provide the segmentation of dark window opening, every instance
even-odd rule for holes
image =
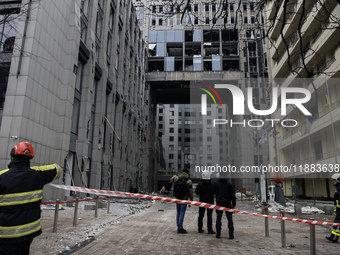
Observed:
[[[212,63],[211,59],[204,59],[204,71],[211,71],[212,69]]]
[[[219,30],[204,30],[203,33],[203,41],[206,42],[218,42],[219,40]]]
[[[172,44],[168,43],[167,46],[167,56],[182,56],[183,54],[183,49],[182,44]]]
[[[238,41],[238,30],[234,29],[226,29],[222,30],[222,41]]]
[[[204,48],[205,56],[219,55],[219,45],[215,43],[216,44],[208,43],[204,45]]]
[[[193,71],[193,58],[186,58],[185,61],[185,71]]]
[[[224,58],[223,63],[223,70],[236,71],[240,70],[239,69],[239,60],[227,60],[229,59],[225,60]]]
[[[193,31],[185,31],[185,42],[192,42],[193,40]]]
[[[163,59],[161,60],[149,60],[148,63],[148,72],[160,71],[164,71],[164,63]]]
[[[185,55],[188,56],[201,55],[201,45],[199,44],[195,45],[192,45],[190,48],[190,45],[186,45],[185,51]]]
[[[183,71],[183,60],[182,59],[180,60],[176,60],[175,58],[175,71]]]
[[[222,52],[223,56],[238,56],[238,54],[237,45],[223,45],[222,48]]]

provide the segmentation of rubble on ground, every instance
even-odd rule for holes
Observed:
[[[60,205],[59,208],[58,226],[57,233],[51,233],[54,217],[55,204],[41,205],[42,215],[42,222],[43,234],[34,239],[34,243],[31,247],[31,253],[36,255],[55,254],[70,254],[82,246],[90,242],[100,235],[103,231],[109,227],[113,227],[118,224],[120,224],[122,219],[129,216],[137,213],[151,206],[152,201],[148,200],[134,198],[110,199],[110,213],[107,215],[107,208],[99,208],[98,211],[99,218],[94,218],[94,210],[86,210],[85,205],[93,205],[95,201],[80,202],[78,208],[77,226],[73,227],[72,223],[74,212],[74,205],[73,207],[67,204]]]
[[[279,213],[282,211],[286,213],[295,213],[295,204],[293,203],[287,202],[285,207],[282,205],[274,201],[270,201],[270,200],[267,202],[268,206],[268,212],[271,213]],[[317,213],[319,214],[323,214],[326,213],[322,210],[316,207],[306,206],[302,206],[301,209],[302,214],[313,214]],[[262,205],[259,200],[255,205],[255,209],[259,211],[263,210],[262,209]]]

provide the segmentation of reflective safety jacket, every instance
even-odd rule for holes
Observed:
[[[25,241],[41,234],[41,228],[40,221],[41,214],[40,205],[43,195],[43,189],[44,185],[60,177],[61,173],[61,169],[59,165],[55,164],[30,167],[29,161],[22,159],[15,159],[8,165],[9,169],[0,171],[0,243],[13,243]]]
[[[334,195],[334,204],[335,208],[334,210],[337,214],[338,215],[340,216],[340,183],[337,183],[335,186],[336,189]]]

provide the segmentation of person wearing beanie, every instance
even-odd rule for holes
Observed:
[[[210,178],[210,173],[208,172],[203,172],[202,175],[202,179],[198,184],[195,190],[195,192],[199,197],[199,201],[205,203],[214,204],[214,196],[212,188],[212,182]],[[207,209],[207,224],[208,234],[215,234],[215,233],[212,228],[212,217],[213,209],[208,209],[210,208],[199,207],[198,226],[198,232],[200,233],[204,233],[203,226],[203,220],[205,212],[206,209]]]
[[[219,207],[220,206],[232,209],[235,208],[236,204],[236,198],[234,185],[227,178],[224,173],[221,173],[218,180],[213,183],[213,193],[215,194],[216,198],[216,203]],[[222,225],[222,221],[221,220],[223,215],[223,211],[220,210],[216,210],[217,217],[216,220],[216,238],[220,238],[221,234]],[[229,239],[234,239],[234,227],[233,223],[232,212],[225,212],[228,221],[229,237]]]
[[[183,169],[179,175],[175,175],[170,179],[170,183],[173,183],[173,194],[177,199],[184,200],[189,200],[193,201],[193,191],[192,182],[190,179],[190,177],[188,169]],[[176,203],[176,210],[177,212],[176,217],[177,229],[177,233],[181,234],[185,234],[188,233],[183,227],[184,217],[186,212],[187,206],[188,205],[184,204]]]

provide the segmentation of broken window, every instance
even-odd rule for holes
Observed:
[[[239,60],[233,60],[227,59],[223,59],[223,70],[228,71],[239,71]]]
[[[223,56],[238,56],[238,51],[237,44],[223,44],[222,48],[222,52]]]
[[[212,63],[211,59],[204,59],[204,71],[211,71],[212,69]]]
[[[186,44],[185,51],[185,55],[188,56],[200,56],[201,54],[201,45],[199,44]]]
[[[203,33],[203,41],[206,42],[218,42],[219,40],[219,30],[204,30]]]
[[[167,56],[183,56],[183,48],[182,44],[170,43],[168,43],[167,46]]]
[[[193,30],[189,30],[185,31],[185,42],[200,42],[201,40],[201,30],[199,29],[195,29]]]
[[[205,56],[219,55],[219,43],[217,43],[205,42],[204,45],[204,50]]]
[[[151,43],[147,46],[149,46],[148,52],[148,56],[151,57],[156,56],[156,44],[151,44]]]
[[[175,71],[183,71],[183,60],[182,58],[178,58],[178,60],[176,56],[175,58]]]
[[[223,29],[222,32],[222,41],[238,41],[238,30],[236,29]]]
[[[161,59],[149,59],[148,64],[148,72],[160,71],[164,71],[164,62],[163,58]]]
[[[185,58],[185,71],[193,71],[193,58],[191,57],[187,58]]]

